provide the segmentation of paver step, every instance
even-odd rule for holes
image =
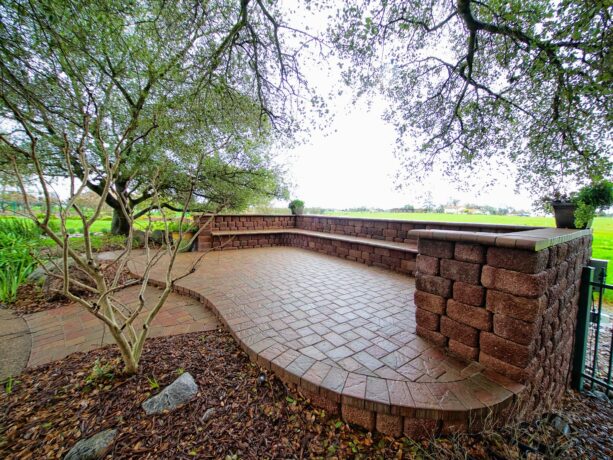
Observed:
[[[492,372],[486,371],[477,363],[464,363],[450,356],[415,334],[414,280],[386,270],[288,246],[217,252],[202,259],[195,272],[175,283],[178,292],[193,296],[212,308],[252,360],[273,371],[284,381],[309,395],[315,404],[332,411],[340,411],[347,421],[390,434],[398,434],[398,426],[405,426],[405,433],[413,433],[407,426],[431,424],[448,429],[470,429],[470,423],[478,423],[492,412],[496,413],[508,407],[523,390],[523,386]],[[180,254],[176,262],[176,274],[189,269],[198,254]],[[149,279],[163,281],[163,260],[151,273]],[[129,268],[137,276],[144,268],[134,260]]]

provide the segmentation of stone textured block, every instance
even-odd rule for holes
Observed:
[[[534,350],[530,346],[521,345],[504,338],[498,336],[492,333],[482,332],[480,338],[480,350],[489,355],[514,366],[521,368],[526,368],[534,355]]]
[[[474,347],[478,346],[479,342],[479,330],[456,321],[446,316],[442,316],[440,322],[440,331],[444,336],[462,343],[469,346]]]
[[[525,250],[507,248],[491,247],[487,249],[487,264],[491,266],[524,273],[535,274],[545,270],[549,260],[549,249],[545,249],[537,252]]]
[[[481,271],[481,265],[477,264],[449,259],[442,259],[440,265],[440,273],[442,277],[453,280],[475,285],[479,284],[480,273]]]
[[[433,257],[450,259],[453,257],[454,249],[454,243],[452,242],[443,241],[420,238],[418,242],[418,253],[421,254]]]
[[[357,425],[369,431],[374,431],[375,427],[375,412],[343,404],[341,410],[342,417],[344,421],[348,423]]]
[[[445,313],[446,298],[421,291],[415,291],[414,296],[414,302],[417,307],[440,315]]]
[[[456,355],[462,359],[466,361],[474,361],[478,360],[479,352],[479,347],[471,347],[453,339],[449,339],[448,346],[450,352]]]
[[[431,257],[423,254],[418,254],[416,260],[416,268],[418,272],[423,274],[430,275],[439,275],[439,259],[435,257]]]
[[[422,291],[446,298],[450,298],[452,293],[452,281],[448,279],[436,276],[419,274],[416,278],[416,289]]]
[[[518,296],[496,290],[488,289],[486,296],[486,308],[496,314],[501,314],[519,319],[523,321],[533,322],[537,320],[542,314],[547,305],[548,299],[546,295],[536,298],[529,298]]]
[[[439,331],[439,325],[440,315],[431,312],[417,307],[416,312],[416,324],[421,327],[433,331]]]
[[[401,269],[402,271],[411,273],[415,272],[416,268],[416,261],[414,260],[401,259]],[[367,261],[369,258],[368,254],[365,258]]]
[[[454,255],[455,259],[462,261],[482,264],[485,260],[485,247],[481,245],[476,244],[462,243],[456,243]]]
[[[376,418],[376,430],[379,432],[389,436],[398,437],[402,436],[403,426],[403,420],[401,416],[395,415],[390,415],[381,413],[377,413]]]
[[[417,440],[424,438],[431,438],[437,434],[439,422],[437,420],[423,419],[417,419],[408,417],[404,417],[404,421],[403,434],[409,438]]]
[[[528,274],[490,266],[487,265],[483,267],[481,278],[482,285],[489,289],[493,289],[503,291],[514,295],[532,298],[537,298],[546,292],[548,285],[547,272],[541,272],[537,274]]]
[[[303,395],[305,397],[310,400],[313,405],[325,410],[329,415],[338,415],[340,412],[338,403],[327,398],[312,391],[307,390],[300,386],[300,391]]]
[[[527,322],[508,316],[498,314],[493,317],[493,332],[497,335],[523,345],[528,345],[535,340],[540,331],[540,325],[541,321],[533,322]]]
[[[463,303],[479,307],[483,305],[483,303],[485,296],[485,290],[483,287],[471,284],[464,283],[460,281],[458,281],[453,284],[453,299]]]
[[[447,345],[448,338],[440,332],[432,331],[421,327],[417,324],[416,329],[416,334],[437,346],[443,347]],[[442,317],[443,320],[446,317]]]
[[[464,433],[469,432],[469,427],[468,422],[464,421],[443,421],[440,431],[441,436],[451,436]]]
[[[492,331],[492,314],[483,307],[477,307],[458,302],[452,299],[450,299],[447,304],[446,313],[451,319],[483,331]]]
[[[516,382],[525,382],[527,374],[526,370],[494,357],[480,350],[479,357],[479,363],[488,369],[490,369],[507,377]]]

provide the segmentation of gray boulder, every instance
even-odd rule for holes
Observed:
[[[62,292],[63,288],[63,279],[53,276],[48,276],[47,272],[59,276],[63,276],[63,261],[61,258],[49,260],[44,263],[44,269],[42,265],[38,267],[28,276],[27,282],[33,284],[39,285],[49,301],[55,301],[63,298]],[[71,279],[86,285],[93,286],[93,281],[85,272],[78,268],[74,260],[68,258],[68,268]],[[79,295],[89,294],[87,290],[71,284],[71,293]]]
[[[611,402],[608,395],[607,394],[601,391],[595,390],[591,390],[593,391],[588,392],[588,395],[603,402]]]
[[[133,247],[138,248],[144,247],[146,236],[145,232],[141,230],[134,230],[133,233]]]
[[[570,425],[568,421],[562,417],[558,415],[555,415],[550,422],[551,426],[560,433],[564,435],[567,435],[570,431]]]
[[[117,429],[108,429],[89,438],[78,441],[63,459],[66,460],[95,460],[103,458],[113,443],[117,433]]]
[[[35,284],[44,285],[47,281],[47,273],[48,271],[55,274],[60,274],[60,270],[55,267],[63,268],[63,262],[62,258],[53,258],[53,260],[48,260],[44,262],[43,266],[40,265],[28,275],[27,282]],[[69,258],[68,263],[69,269],[74,266],[74,261]]]
[[[183,374],[158,394],[145,401],[142,405],[143,408],[148,415],[160,413],[172,410],[189,401],[198,393],[198,387],[190,373],[183,373]]]
[[[166,236],[165,231],[160,229],[155,229],[151,234],[151,240],[155,243],[161,245],[165,244],[166,242]]]

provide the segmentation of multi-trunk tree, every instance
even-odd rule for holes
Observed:
[[[138,1],[100,0],[92,3],[72,0],[8,0],[0,4],[0,169],[11,172],[25,199],[25,213],[60,250],[61,258],[42,262],[49,275],[60,279],[63,293],[103,322],[118,344],[126,372],[135,373],[151,324],[177,280],[191,272],[177,273],[173,266],[181,244],[171,242],[166,224],[165,248],[147,253],[135,262],[132,252],[135,219],[156,213],[168,224],[168,210],[178,213],[181,226],[192,209],[216,211],[225,208],[242,208],[262,196],[276,196],[284,192],[279,173],[267,150],[274,137],[291,138],[295,131],[294,116],[302,107],[297,92],[304,86],[297,68],[297,50],[288,50],[283,39],[287,31],[274,4],[260,0],[222,1]],[[126,248],[115,260],[116,270],[112,277],[92,250],[90,231],[105,203],[114,209],[113,231],[127,235]],[[141,289],[137,306],[125,306],[115,294],[124,286],[121,275],[128,263],[143,263]],[[160,270],[164,283],[161,297],[150,303],[143,297],[152,269]],[[78,253],[71,244],[66,222],[76,216],[82,221],[85,250]],[[92,212],[84,213],[79,200],[90,189],[100,197]],[[27,192],[35,186],[44,198],[43,213],[32,207]],[[65,194],[56,194],[56,177],[64,178]],[[61,224],[59,231],[50,224],[58,216]]]
[[[193,208],[205,210],[220,206],[241,207],[262,196],[277,197],[283,190],[278,171],[266,151],[272,135],[290,139],[294,131],[297,98],[293,97],[303,82],[297,68],[296,50],[286,48],[287,31],[274,4],[261,0],[168,2],[156,0],[142,2],[51,0],[36,2],[10,0],[0,5],[0,113],[4,145],[30,149],[34,137],[41,164],[48,176],[68,177],[71,173],[84,178],[79,150],[83,150],[91,169],[85,185],[100,196],[107,180],[103,160],[121,163],[105,201],[114,211],[113,232],[127,234],[128,213],[145,212],[152,204],[154,174],[161,200],[156,206],[176,207],[187,182],[186,167],[204,152],[210,171],[203,171],[202,181],[195,185]],[[70,171],[64,163],[68,154]]]

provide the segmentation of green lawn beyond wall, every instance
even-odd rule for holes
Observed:
[[[535,226],[556,226],[553,217],[530,217],[462,214],[410,213],[372,212],[330,212],[326,215],[369,218],[408,220],[420,220],[450,222],[469,222],[503,224]],[[613,284],[613,241],[613,218],[601,218],[594,219],[593,227],[594,235],[592,257],[598,259],[604,259],[609,261],[609,266],[607,280],[608,284]],[[608,291],[605,297],[608,303],[613,303],[613,291]]]
[[[328,212],[326,215],[368,218],[376,219],[423,220],[449,222],[467,222],[490,223],[535,226],[554,226],[554,219],[550,217],[529,217],[461,214],[411,213],[371,212],[339,212]],[[594,235],[592,258],[613,260],[613,218],[596,218],[593,225]],[[96,232],[103,231],[109,231],[111,225],[110,218],[94,222],[92,231]],[[67,226],[70,230],[79,231],[83,228],[78,219],[71,219],[67,222]],[[607,279],[608,284],[613,284],[613,263],[610,262]],[[609,291],[605,297],[608,303],[613,303],[613,292]],[[147,226],[147,221],[139,221],[136,226],[144,228]]]

